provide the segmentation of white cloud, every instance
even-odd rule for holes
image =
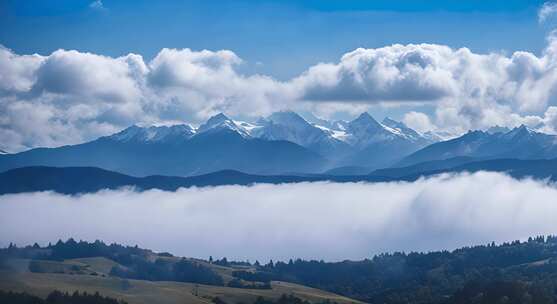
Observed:
[[[424,44],[394,45],[376,49],[358,49],[343,56],[338,63],[319,64],[311,68],[305,73],[291,82],[297,87],[303,98],[314,102],[357,105],[365,104],[369,106],[401,105],[405,103],[419,104],[434,108],[434,115],[429,118],[435,126],[453,133],[463,132],[469,129],[484,129],[496,124],[513,127],[523,123],[529,124],[539,122],[548,107],[557,104],[556,92],[557,84],[557,41],[553,32],[548,38],[548,44],[540,57],[528,52],[516,52],[509,56],[499,53],[477,54],[466,48],[454,49],[442,45]]]
[[[557,188],[544,183],[528,180],[518,181],[502,174],[481,172],[471,175],[443,176],[407,183],[347,184],[325,183],[305,183],[280,185],[230,186],[182,189],[176,192],[150,191],[140,193],[129,190],[107,191],[79,196],[68,196],[50,193],[31,193],[0,196],[0,247],[12,242],[20,244],[45,243],[71,237],[88,240],[100,239],[145,247],[187,256],[206,258],[210,255],[254,260],[283,259],[299,257],[331,260],[358,259],[386,251],[450,249],[468,245],[508,241],[543,234],[554,234],[557,229]],[[29,209],[38,215],[30,221]]]
[[[545,2],[541,7],[538,12],[538,21],[541,23],[545,22],[546,20],[556,13],[557,13],[557,3],[553,2]]]
[[[0,98],[3,94],[7,94],[13,92],[29,90],[35,81],[35,71],[44,59],[44,57],[37,55],[25,55],[21,56],[13,53],[8,49],[4,48],[0,44]]]
[[[0,148],[13,152],[36,146],[54,146],[77,143],[110,133],[136,123],[159,123],[185,121],[196,123],[220,111],[233,115],[262,115],[288,106],[288,88],[268,77],[258,75],[246,76],[238,74],[234,69],[242,60],[230,51],[200,51],[164,49],[149,63],[145,63],[141,55],[131,54],[116,58],[75,51],[58,50],[48,56],[18,55],[7,49],[0,47],[0,67],[6,73],[0,73],[0,133],[2,140]],[[284,102],[273,102],[285,98]]]
[[[336,63],[321,63],[311,67],[299,76],[287,81],[279,81],[264,75],[243,75],[236,70],[243,60],[230,50],[212,51],[195,51],[188,49],[163,49],[148,63],[140,55],[130,54],[116,58],[83,52],[59,50],[47,56],[16,54],[5,48],[0,48],[0,120],[1,149],[13,152],[39,146],[53,146],[82,142],[137,123],[163,123],[184,121],[195,124],[220,111],[233,116],[255,117],[283,109],[312,111],[320,115],[334,116],[340,112],[352,115],[373,107],[404,107],[415,113],[415,106],[428,107],[428,117],[410,112],[404,120],[420,130],[436,129],[456,134],[472,129],[484,129],[494,125],[513,127],[522,124],[550,132],[556,132],[549,108],[557,106],[557,40],[552,32],[548,38],[548,45],[540,56],[527,52],[477,54],[466,48],[454,49],[442,45],[428,44],[395,45],[374,49],[360,49],[347,53]]]
[[[410,111],[404,115],[403,120],[406,125],[415,130],[423,133],[428,131],[432,131],[436,128],[431,122],[429,118],[426,114],[419,112],[414,111]]]
[[[389,47],[374,49],[366,49],[360,48],[344,55],[338,64],[320,64],[311,68],[296,80],[302,83],[304,99],[323,101],[354,101],[358,102],[391,101],[434,101],[452,93],[451,83],[446,81],[452,75],[439,65],[447,62],[448,56],[453,52],[450,48],[442,46],[422,44],[423,45],[394,45]]]

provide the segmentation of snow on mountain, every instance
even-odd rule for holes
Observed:
[[[234,121],[222,113],[216,115],[209,118],[204,124],[200,125],[197,131],[198,135],[199,134],[207,132],[215,132],[223,130],[230,130],[238,133],[244,137],[249,137],[250,135],[246,128],[236,124]]]
[[[382,123],[378,122],[366,112],[362,114],[357,118],[346,125],[348,135],[347,140],[354,145],[360,147],[367,147],[374,144],[385,143],[396,141],[404,141],[414,143],[419,146],[434,142],[431,139],[427,138],[407,126],[401,122],[398,122],[389,118],[385,118]]]
[[[252,128],[250,133],[252,136],[268,140],[287,140],[308,148],[325,155],[330,155],[347,144],[334,137],[336,133],[324,127],[315,126],[309,123],[299,115],[290,111],[283,111],[281,112],[276,112],[265,118],[260,119],[255,123],[259,126]]]
[[[537,132],[523,125],[506,132],[497,132],[493,133],[481,131],[471,131],[459,137],[446,141],[430,145],[404,158],[398,165],[405,166],[427,161],[447,159],[462,156],[488,159],[495,158],[540,159],[557,157],[557,136]]]
[[[382,125],[389,129],[390,131],[407,139],[413,141],[421,141],[425,139],[425,137],[414,130],[405,125],[404,123],[396,121],[388,117],[387,117],[382,121]]]
[[[142,127],[134,125],[120,132],[107,137],[109,139],[121,142],[148,142],[152,143],[161,142],[167,142],[181,140],[187,140],[195,134],[195,130],[192,126],[185,124],[179,124],[181,125],[163,126],[156,126]]]
[[[525,138],[531,138],[535,136],[539,136],[548,135],[546,134],[540,133],[533,130],[524,125],[515,128],[505,133],[503,133],[502,138],[503,138],[510,141],[522,140]]]
[[[178,141],[182,142],[192,137],[225,130],[235,132],[246,139],[257,138],[272,141],[287,141],[299,145],[328,159],[332,166],[341,165],[367,165],[377,160],[375,165],[379,166],[415,151],[434,141],[413,130],[400,122],[387,118],[380,124],[367,113],[363,113],[357,118],[350,122],[340,121],[330,121],[314,118],[315,123],[310,123],[296,113],[291,111],[277,112],[253,122],[234,120],[221,113],[211,117],[196,129],[188,125],[182,125],[155,127],[145,127],[133,126],[107,138],[123,142],[144,142],[149,143]]]

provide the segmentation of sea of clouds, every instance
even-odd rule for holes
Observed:
[[[98,239],[170,252],[177,255],[206,258],[223,256],[239,260],[263,261],[296,258],[335,260],[366,258],[378,253],[397,251],[424,251],[515,240],[537,235],[557,234],[557,188],[545,182],[526,180],[516,180],[503,174],[482,172],[473,174],[444,175],[412,182],[368,183],[306,183],[275,185],[229,186],[181,189],[175,192],[153,190],[142,192],[126,189],[71,196],[48,192],[7,195],[0,196],[0,247],[12,242],[22,245],[36,243],[45,244],[70,237],[91,241]]]

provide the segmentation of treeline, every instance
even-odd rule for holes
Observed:
[[[504,293],[522,294],[526,297],[551,299],[543,303],[555,303],[557,292],[557,238],[553,236],[545,237],[539,236],[524,242],[516,241],[497,245],[493,243],[481,246],[467,247],[452,251],[437,251],[424,253],[412,252],[399,252],[377,255],[369,259],[358,261],[328,262],[312,260],[291,260],[287,262],[270,262],[263,265],[240,262],[244,270],[237,269],[231,273],[235,279],[228,283],[229,287],[248,288],[268,288],[273,280],[297,283],[329,291],[367,302],[391,304],[400,303],[445,303],[450,299],[455,303],[464,296],[475,293],[484,296],[473,298],[477,301],[488,294],[495,294],[493,290],[500,290]],[[32,256],[50,259],[102,256],[112,259],[124,267],[113,268],[112,275],[125,278],[180,281],[216,285],[223,285],[223,279],[205,263],[233,266],[236,262],[231,262],[226,259],[202,262],[176,258],[168,254],[158,254],[142,249],[117,245],[106,245],[101,242],[87,243],[70,240],[43,248],[36,246],[18,248],[14,245],[0,250],[0,256]],[[515,298],[512,294],[506,298]]]
[[[286,262],[269,263],[258,268],[260,274],[249,275],[244,273],[235,273],[241,277],[245,277],[289,281],[337,293],[372,303],[442,303],[464,287],[466,283],[482,280],[486,282],[513,282],[535,286],[544,286],[546,294],[556,297],[557,289],[557,238],[551,236],[546,238],[542,237],[531,238],[526,242],[517,241],[498,245],[493,243],[483,246],[467,247],[453,251],[440,251],[425,253],[403,253],[383,254],[361,261],[348,261],[332,263],[317,261],[292,260]]]
[[[283,294],[280,298],[275,301],[261,297],[261,296],[257,298],[253,304],[334,304],[337,302],[332,302],[327,300],[320,302],[310,302],[306,300],[301,299],[293,295],[287,295]],[[213,303],[218,304],[230,304],[225,301],[217,297],[213,299]]]
[[[154,263],[148,260],[135,257],[132,258],[120,264],[126,267],[116,266],[112,268],[110,275],[116,276],[124,278],[157,281],[171,281],[197,283],[201,284],[223,286],[224,284],[222,277],[209,268],[200,264],[183,259],[177,262],[161,258],[156,259]]]
[[[54,291],[48,295],[46,299],[43,299],[26,293],[6,292],[0,290],[0,303],[13,304],[127,304],[127,302],[117,300],[113,298],[101,296],[99,293],[92,294],[75,292],[73,294],[63,293],[59,291]]]
[[[43,248],[36,244],[20,248],[13,244],[4,249],[0,249],[0,268],[3,259],[10,258],[25,258],[37,260],[55,260],[59,261],[67,259],[95,257],[104,257],[112,260],[123,266],[116,266],[112,268],[110,275],[124,278],[157,281],[174,281],[223,286],[224,282],[222,278],[210,268],[198,263],[182,259],[175,258],[169,253],[156,254],[149,250],[133,247],[114,244],[107,245],[101,241],[96,241],[91,243],[83,241],[78,242],[71,238],[65,242],[60,240],[54,245],[50,244]],[[31,261],[30,266],[30,272],[42,272],[38,263]],[[152,256],[158,257],[152,262]]]
[[[458,291],[448,300],[443,304],[491,304],[495,303],[520,304],[553,304],[557,302],[555,298],[556,282],[547,280],[542,282],[529,283],[520,281],[497,281],[491,282],[479,281],[475,281],[467,283],[464,288]]]
[[[108,245],[103,242],[98,240],[90,243],[85,241],[75,241],[72,237],[65,242],[60,240],[54,245],[49,243],[47,247],[41,247],[36,243],[32,246],[28,246],[20,248],[14,244],[10,244],[8,248],[0,249],[0,258],[4,256],[33,259],[48,260],[54,260],[61,261],[67,259],[95,257],[104,257],[119,262],[130,258],[130,256],[144,256],[153,254],[151,250],[141,249],[137,246],[132,247],[113,244]]]

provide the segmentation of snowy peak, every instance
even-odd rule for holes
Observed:
[[[280,112],[276,112],[267,117],[266,120],[276,124],[286,125],[295,128],[301,128],[312,127],[306,120],[296,113],[291,111],[282,111]]]
[[[218,114],[211,117],[203,124],[198,128],[198,133],[204,132],[211,129],[221,127],[236,127],[235,123],[225,115],[222,112]]]
[[[338,139],[334,138],[331,133],[317,126],[310,124],[306,120],[296,113],[289,111],[282,111],[273,113],[267,117],[257,121],[259,128],[253,128],[251,132],[252,136],[270,140],[285,140],[293,142],[302,146],[311,148],[326,155],[336,145],[341,143]]]
[[[115,141],[124,142],[134,142],[155,143],[176,141],[188,139],[195,134],[195,130],[190,125],[180,124],[181,125],[165,126],[159,126],[141,127],[134,125],[120,132],[110,136],[108,138]]]
[[[382,122],[383,125],[391,129],[390,131],[394,133],[397,133],[411,140],[418,141],[416,140],[427,139],[427,138],[421,135],[416,131],[407,126],[403,123],[398,121],[396,121],[388,117],[386,117]]]
[[[352,121],[348,123],[347,128],[347,133],[349,133],[349,140],[351,144],[362,147],[370,145],[378,142],[389,141],[395,138],[397,136],[390,130],[389,130],[379,123],[372,117],[366,112],[363,112],[359,117]]]
[[[231,130],[236,132],[245,137],[249,136],[248,132],[243,128],[239,126],[231,119],[222,113],[220,113],[211,117],[203,124],[197,129],[197,133],[204,133],[209,131],[213,132],[223,130]]]
[[[366,112],[365,112],[361,114],[360,114],[358,118],[355,119],[348,124],[348,128],[353,131],[356,132],[362,132],[369,131],[373,132],[382,129],[382,127],[371,115]]]
[[[538,133],[524,125],[520,125],[522,126],[516,127],[514,128],[505,134],[504,135],[505,138],[510,139],[517,139],[527,137],[538,134]]]

